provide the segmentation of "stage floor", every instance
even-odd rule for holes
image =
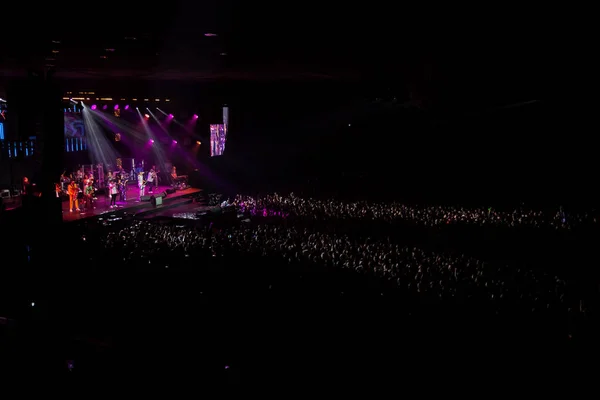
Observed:
[[[94,201],[94,209],[85,209],[83,203],[80,202],[80,212],[73,210],[73,212],[69,212],[69,200],[62,201],[62,213],[64,222],[76,221],[87,218],[95,217],[104,214],[117,211],[124,211],[148,208],[153,206],[148,201],[142,202],[139,201],[139,189],[135,187],[131,187],[127,189],[127,201],[119,201],[121,197],[117,196],[116,207],[110,208],[110,197],[103,194],[98,196],[96,201]],[[190,188],[183,190],[179,190],[174,193],[167,196],[167,201],[179,198],[201,192],[201,189]],[[152,194],[147,192],[146,195],[159,194],[171,187],[165,186],[160,186],[155,188]]]

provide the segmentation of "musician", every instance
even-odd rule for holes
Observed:
[[[173,166],[171,172],[171,177],[175,183],[176,179],[177,181],[177,171],[175,166]]]
[[[69,179],[68,179],[65,174],[67,172],[65,171],[61,174],[60,179],[60,185],[61,191],[66,191],[66,187],[69,182]]]
[[[110,191],[108,188],[108,184],[115,178],[113,175],[112,171],[109,170],[107,173],[105,180],[106,184],[107,182],[105,193],[106,191],[106,196],[110,198]]]
[[[148,192],[151,194],[153,193],[153,189],[155,186],[157,182],[157,174],[154,168],[154,167],[149,171],[147,179]]]
[[[76,175],[76,179],[78,184],[81,185],[85,177],[84,171],[84,167],[82,166],[77,170]]]
[[[141,197],[145,195],[145,190],[146,182],[144,179],[144,174],[142,170],[138,175],[138,185],[140,192],[139,196],[140,196],[139,200],[141,201]]]
[[[28,196],[32,196],[34,192],[34,188],[32,184],[29,181],[28,177],[23,177],[22,186],[22,194]]]
[[[105,180],[104,179],[105,177],[104,172],[104,168],[103,164],[99,163],[96,167],[97,173],[97,182],[98,188],[104,188],[105,184]]]
[[[127,193],[127,181],[119,175],[119,177],[117,180],[117,184],[120,200],[122,202],[126,202],[127,200],[126,191]]]
[[[116,207],[116,199],[118,192],[118,188],[116,180],[112,179],[109,183],[109,192],[111,197],[110,202],[110,208],[112,208]]]
[[[93,202],[95,194],[93,174],[89,174],[87,178],[84,181],[84,191],[85,205],[85,209],[88,210],[95,209]]]
[[[153,165],[151,169],[153,169],[155,172],[156,179],[154,181],[154,187],[159,186],[160,180],[160,172],[161,172],[157,166],[155,165]]]
[[[68,187],[69,202],[70,208],[70,212],[73,212],[73,206],[75,203],[76,211],[80,211],[78,200],[79,188],[76,182],[75,181],[71,181]]]
[[[122,165],[119,165],[117,168],[116,174],[120,174],[122,176],[126,173]]]

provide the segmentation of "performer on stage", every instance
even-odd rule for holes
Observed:
[[[76,173],[76,180],[78,185],[81,185],[85,176],[84,175],[84,167],[82,166],[80,166]]]
[[[22,195],[31,196],[32,196],[34,192],[34,188],[32,184],[29,181],[28,177],[23,177],[22,184]]]
[[[120,202],[126,202],[127,200],[127,194],[126,196],[127,188],[127,181],[121,177],[119,177],[117,181],[117,185],[120,199]]]
[[[66,170],[61,174],[60,179],[60,187],[62,192],[66,191],[68,183],[69,183],[69,179],[65,176]]]
[[[95,194],[94,183],[93,175],[89,174],[88,178],[85,181],[84,191],[85,201],[85,209],[87,210],[91,210],[95,209],[93,202]]]
[[[110,208],[112,208],[116,207],[116,199],[118,192],[117,182],[114,179],[109,182],[109,192],[111,197],[110,202]]]
[[[153,192],[153,188],[155,187],[157,179],[157,174],[153,167],[148,174],[147,183],[148,187],[148,191],[151,195]]]
[[[141,201],[141,197],[145,195],[145,190],[146,182],[144,179],[144,174],[142,171],[138,173],[138,185],[140,192],[139,196],[140,196],[139,200]]]
[[[78,200],[79,188],[76,182],[72,180],[68,187],[69,202],[70,208],[70,212],[73,212],[73,205],[75,204],[76,211],[80,211]]]
[[[105,178],[106,185],[105,194],[106,192],[106,197],[110,198],[110,192],[109,185],[110,183],[114,178],[112,171],[109,170]]]

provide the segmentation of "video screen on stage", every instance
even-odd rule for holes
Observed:
[[[211,157],[223,155],[225,149],[226,139],[226,129],[224,124],[210,124],[210,135],[211,153]]]
[[[65,138],[80,138],[84,137],[84,123],[82,115],[79,113],[64,113],[64,134]]]

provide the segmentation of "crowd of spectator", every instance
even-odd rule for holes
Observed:
[[[415,206],[398,203],[383,203],[360,201],[348,202],[332,199],[323,200],[314,198],[304,198],[292,194],[285,196],[276,193],[259,197],[237,195],[231,203],[255,215],[292,215],[316,220],[331,219],[365,219],[392,222],[404,221],[425,226],[436,226],[452,224],[483,226],[529,227],[540,228],[563,229],[568,230],[575,227],[595,225],[598,221],[596,213],[592,211],[583,213],[569,212],[560,207],[549,210],[535,210],[524,207],[507,211],[498,210],[493,207],[486,207],[473,208],[450,206]]]
[[[463,303],[472,301],[480,306],[490,307],[497,312],[517,309],[524,311],[548,313],[578,306],[568,299],[567,283],[555,275],[494,263],[489,263],[463,255],[455,255],[429,252],[413,246],[407,246],[388,240],[376,240],[369,238],[354,238],[349,236],[306,229],[253,222],[219,229],[211,229],[143,221],[136,221],[106,235],[102,241],[107,254],[117,255],[125,261],[151,264],[167,259],[195,259],[197,255],[202,254],[212,257],[227,257],[229,253],[254,255],[280,259],[283,268],[291,264],[309,264],[325,268],[344,269],[378,278],[388,286],[392,286],[406,294],[431,302],[452,303]],[[172,263],[164,262],[166,267]]]

